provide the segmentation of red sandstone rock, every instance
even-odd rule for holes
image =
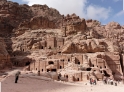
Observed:
[[[34,70],[38,71],[38,70],[47,72],[48,71],[56,71],[60,69],[65,72],[64,73],[63,77],[68,75],[69,81],[78,81],[82,80],[81,75],[83,76],[83,80],[86,80],[91,77],[101,80],[103,76],[108,76],[111,78],[120,79],[122,75],[122,71],[124,60],[123,61],[124,45],[124,27],[119,24],[115,22],[111,22],[106,25],[101,25],[100,21],[90,19],[88,20],[81,18],[75,14],[65,16],[60,14],[56,9],[50,8],[46,5],[40,5],[36,4],[31,6],[25,5],[20,5],[11,1],[1,0],[0,3],[0,37],[4,37],[5,43],[2,39],[0,42],[1,52],[1,58],[3,61],[0,62],[0,69],[10,65],[10,56],[14,66],[24,66],[31,62],[35,62],[31,66],[30,70]],[[69,71],[74,72],[72,77]],[[42,63],[39,65],[39,61]],[[74,77],[75,80],[71,79]],[[49,68],[49,66],[53,66]],[[79,68],[81,71],[80,73]]]

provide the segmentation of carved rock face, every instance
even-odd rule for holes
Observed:
[[[100,52],[111,51],[109,50],[114,51],[115,51],[114,47],[111,46],[111,48],[110,46],[108,50],[108,47],[105,46],[109,43],[106,43],[104,40],[103,43],[98,41],[97,39],[95,40],[90,39],[88,40],[83,40],[79,42],[81,43],[76,43],[78,44],[71,42],[65,46],[63,48],[62,52],[65,53],[89,53],[93,52],[91,53]]]
[[[0,32],[5,32],[4,34],[2,33],[3,37],[6,33],[11,32],[12,32],[13,29],[18,30],[14,28],[29,28],[33,29],[48,28],[56,28],[54,27],[58,28],[60,23],[56,23],[56,22],[60,20],[62,17],[56,9],[50,8],[46,5],[36,5],[30,6],[23,4],[25,5],[20,5],[17,3],[16,3],[9,1],[4,0],[0,1],[0,30],[1,28]],[[56,24],[56,25],[55,27],[55,22]]]
[[[0,65],[0,69],[4,69],[6,67],[11,67],[10,56],[7,50],[6,49],[6,45],[3,39],[3,38],[0,37],[0,60],[1,58]]]
[[[92,74],[90,75],[96,75],[98,79],[102,78],[104,72],[99,70],[105,70],[111,77],[113,76],[112,72],[116,71],[115,72],[117,76],[120,72],[120,76],[122,74],[120,61],[122,63],[120,56],[123,53],[124,49],[124,26],[122,26],[118,23],[114,22],[111,22],[106,25],[101,25],[100,21],[90,19],[88,20],[82,19],[78,16],[75,14],[65,16],[60,14],[56,9],[50,8],[46,5],[38,5],[36,4],[32,6],[25,5],[19,5],[18,3],[14,3],[10,1],[4,0],[0,0],[0,35],[1,37],[5,37],[5,42],[2,40],[0,40],[0,58],[1,56],[0,69],[1,69],[8,65],[8,66],[12,64],[10,64],[10,57],[8,53],[9,52],[12,57],[12,62],[15,61],[15,62],[19,61],[19,66],[24,66],[27,61],[38,61],[44,56],[47,58],[54,59],[58,58],[59,61],[61,59],[62,62],[57,63],[58,61],[53,62],[57,64],[61,64],[61,66],[56,66],[62,68],[63,68],[69,64],[71,65],[70,69],[74,70],[73,69],[78,71],[78,65],[82,65],[85,70],[85,72],[90,73],[86,71],[91,70]],[[46,64],[41,64],[44,65]],[[93,71],[96,70],[95,72]]]
[[[67,35],[76,34],[78,32],[84,33],[86,30],[86,26],[87,28],[86,24],[85,19],[80,19],[79,16],[74,15],[76,14],[69,15],[69,14],[63,18],[62,21],[62,27],[63,35],[66,34]]]
[[[49,21],[49,19],[41,16],[39,17],[35,17],[31,19],[31,20],[20,24],[19,28],[28,28],[33,30],[38,29],[44,29],[49,28],[54,29],[55,27],[55,23],[51,21]]]

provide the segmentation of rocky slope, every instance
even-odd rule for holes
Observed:
[[[0,29],[1,37],[2,35],[5,36],[8,32],[12,32],[13,29],[18,27],[20,24],[22,27],[22,23],[26,22],[26,21],[30,22],[28,21],[37,21],[38,17],[40,20],[43,16],[43,19],[47,20],[45,21],[47,22],[51,21],[55,21],[55,22],[59,20],[62,17],[56,9],[50,8],[46,5],[37,5],[29,6],[25,4],[21,5],[18,4],[18,3],[5,0],[0,0],[0,27],[1,31]],[[48,18],[49,20],[46,19]],[[46,18],[44,18],[45,16]],[[47,24],[46,26],[48,26]]]

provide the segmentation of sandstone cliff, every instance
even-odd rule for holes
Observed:
[[[113,77],[115,72],[113,71],[116,71],[116,75],[122,76],[123,63],[124,45],[123,39],[124,41],[124,26],[122,26],[118,23],[114,22],[111,22],[106,25],[101,25],[100,21],[90,19],[86,20],[82,18],[75,14],[67,15],[65,16],[60,14],[56,9],[50,8],[46,5],[37,5],[37,4],[30,6],[23,4],[25,5],[20,5],[17,3],[5,0],[1,0],[0,3],[0,37],[5,40],[1,40],[0,42],[1,58],[2,58],[0,64],[2,68],[9,64],[10,66],[10,60],[14,66],[24,66],[32,62],[36,61],[40,61],[42,57],[46,57],[50,59],[58,59],[57,55],[60,55],[59,59],[68,59],[65,61],[72,61],[74,64],[70,64],[75,67],[76,66],[75,64],[80,64],[80,68],[81,70],[81,66],[85,68],[85,70],[88,68],[92,68],[92,70],[97,70],[94,74],[98,74],[102,75],[103,74],[99,72],[105,71],[112,77]],[[103,63],[107,65],[105,66],[98,66],[97,64],[101,65],[100,64]],[[3,56],[6,57],[7,62],[3,60]],[[101,67],[105,67],[102,71]],[[118,67],[120,68],[115,68],[113,67]],[[77,66],[76,68],[73,69],[77,69]],[[84,57],[83,59],[81,58]]]

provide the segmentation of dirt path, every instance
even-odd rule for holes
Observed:
[[[18,82],[16,85],[14,82],[15,77],[14,76],[10,76],[6,78],[7,79],[3,81],[2,84],[2,92],[124,92],[124,86],[122,85],[117,86],[111,85],[104,85],[102,84],[94,86],[88,85],[84,85],[84,83],[83,82],[77,83],[70,83],[53,81],[49,81],[41,80],[29,77],[20,77]],[[14,73],[13,71],[12,74]]]

